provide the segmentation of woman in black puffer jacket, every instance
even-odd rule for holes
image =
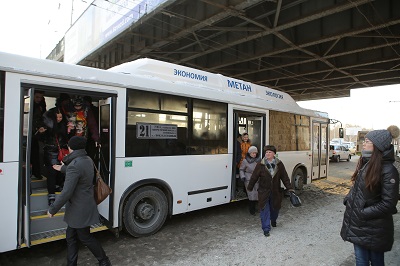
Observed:
[[[362,154],[352,178],[353,186],[343,201],[346,207],[341,232],[341,236],[343,240],[348,241],[354,244],[354,248],[357,266],[362,265],[369,265],[369,261],[374,265],[384,265],[384,252],[391,250],[394,240],[394,227],[392,214],[397,213],[396,205],[398,200],[399,182],[399,173],[393,165],[394,159],[394,150],[391,144],[392,138],[397,138],[399,134],[399,130],[396,126],[392,126],[385,130],[375,130],[370,132],[366,135],[363,144]]]
[[[60,110],[56,107],[47,111],[43,116],[43,121],[46,126],[47,130],[41,136],[44,143],[44,163],[47,169],[47,178],[48,200],[48,204],[51,205],[55,200],[55,193],[57,192],[56,185],[60,186],[60,190],[65,177],[58,171],[54,170],[52,166],[56,164],[60,164],[60,161],[58,159],[59,148],[67,148],[68,137],[67,132],[67,123]]]

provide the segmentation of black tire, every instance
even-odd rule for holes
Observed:
[[[147,186],[139,189],[131,194],[124,208],[123,214],[123,218],[125,229],[129,234],[135,237],[147,236],[156,233],[163,225],[166,219],[168,212],[168,204],[167,197],[158,187]]]
[[[340,156],[336,156],[335,160],[336,159],[335,161],[338,163],[340,162]]]
[[[349,162],[351,159],[351,155],[349,155],[347,161]]]
[[[304,182],[305,178],[306,178],[304,173],[302,169],[299,168],[295,170],[292,180],[292,185],[294,188],[295,189],[301,191],[303,190]]]

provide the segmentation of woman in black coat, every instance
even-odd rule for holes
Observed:
[[[355,171],[352,177],[353,186],[343,201],[346,207],[341,232],[341,236],[343,240],[348,241],[354,244],[354,248],[356,260],[356,265],[369,265],[369,261],[374,265],[384,265],[384,252],[391,250],[394,240],[394,227],[392,214],[397,213],[396,205],[398,200],[399,182],[399,173],[393,165],[394,159],[394,150],[391,144],[392,138],[397,138],[399,134],[399,130],[396,126],[392,126],[385,130],[375,130],[370,132],[366,135],[361,156]]]

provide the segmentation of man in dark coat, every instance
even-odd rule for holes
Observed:
[[[264,147],[265,157],[257,164],[253,172],[248,185],[247,190],[251,192],[257,181],[259,182],[258,195],[261,222],[264,235],[268,237],[270,234],[271,226],[276,227],[276,221],[278,217],[281,206],[282,199],[281,182],[282,181],[285,187],[290,191],[294,191],[284,165],[279,159],[275,157],[276,149],[274,145],[268,145]]]
[[[48,216],[52,217],[65,205],[66,207],[64,220],[68,225],[66,233],[66,238],[68,246],[67,255],[67,265],[77,265],[78,253],[78,239],[89,248],[89,249],[98,260],[100,265],[111,265],[109,260],[100,244],[90,232],[90,226],[99,222],[99,215],[94,198],[93,182],[94,170],[93,163],[90,157],[88,157],[85,150],[86,144],[86,138],[81,136],[75,136],[70,139],[68,143],[70,154],[63,158],[63,165],[54,165],[53,169],[63,172],[66,176],[63,189],[61,193],[54,203],[50,207],[48,211]]]
[[[45,129],[42,116],[46,111],[46,104],[44,96],[44,92],[37,89],[34,93],[33,106],[32,129],[33,129],[31,141],[31,151],[30,156],[32,168],[32,175],[37,179],[42,179],[41,170],[40,147],[37,133],[43,133],[47,129]]]

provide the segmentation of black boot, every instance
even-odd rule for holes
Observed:
[[[112,266],[112,265],[108,257],[107,258],[100,261],[99,262],[99,266]]]
[[[48,204],[49,206],[55,202],[55,196],[56,198],[55,194],[48,194]]]

